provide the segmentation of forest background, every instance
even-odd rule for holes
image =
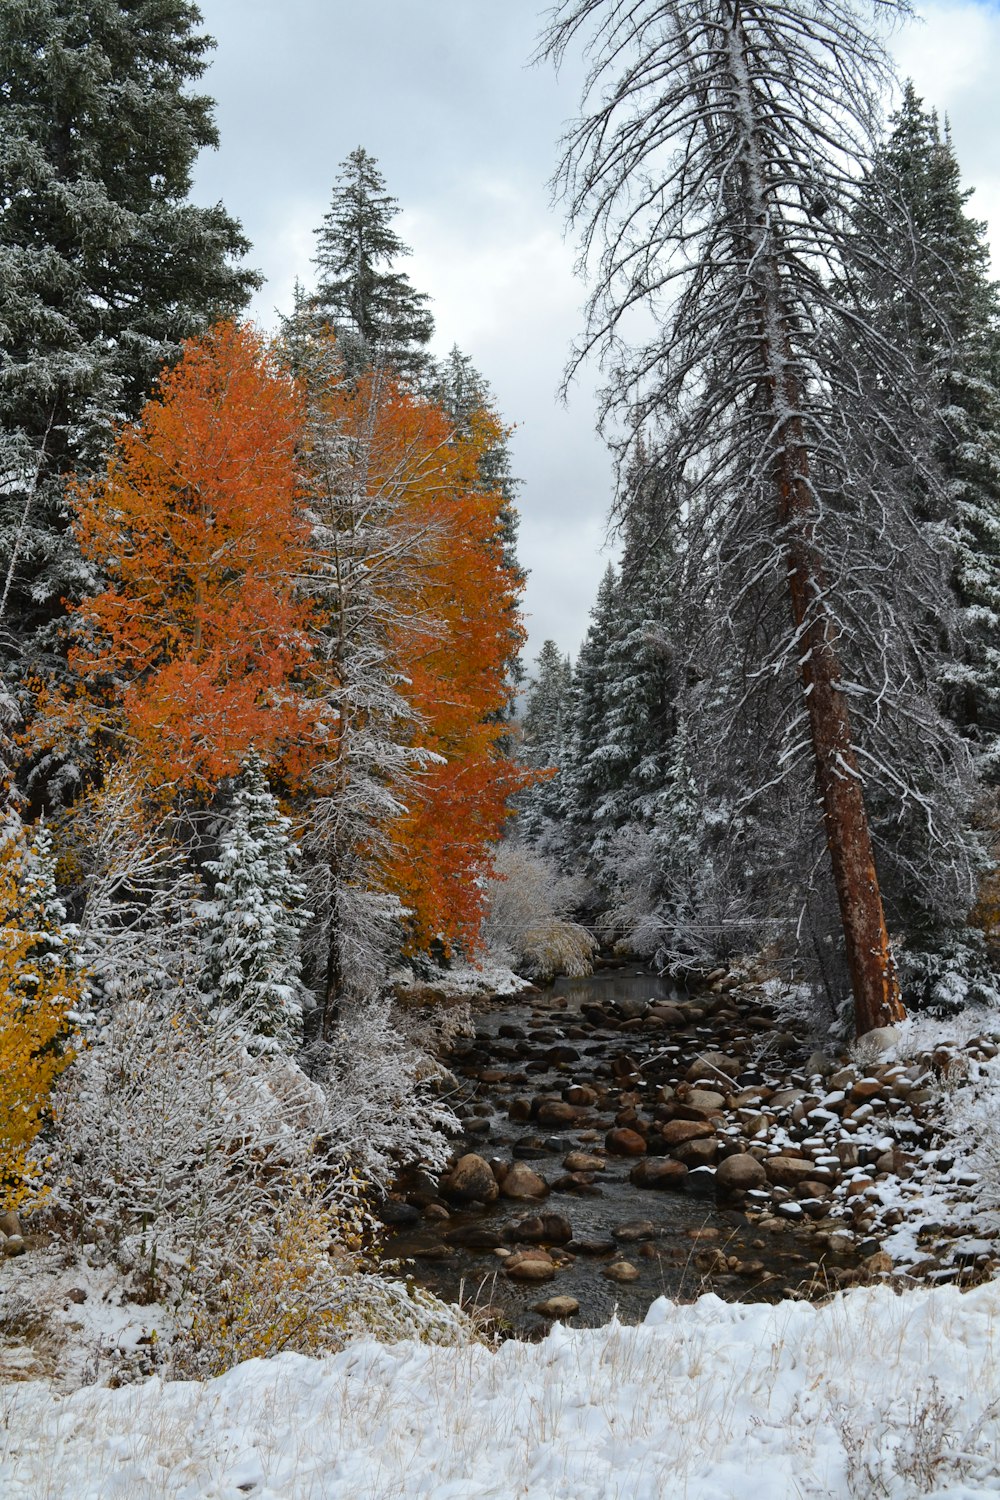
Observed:
[[[461,348],[432,357],[433,309],[407,265],[395,202],[375,158],[360,145],[341,161],[310,269],[272,341],[240,320],[257,285],[241,228],[222,204],[200,209],[188,198],[193,161],[214,138],[211,100],[187,90],[204,72],[197,11],[180,1],[151,11],[110,3],[20,6],[4,19],[3,256],[4,748],[9,791],[4,845],[4,1206],[37,1207],[70,1243],[91,1235],[145,1298],[170,1304],[178,1321],[178,1367],[196,1371],[285,1340],[288,1287],[317,1314],[295,1325],[322,1341],[406,1296],[379,1278],[361,1286],[368,1191],[386,1188],[401,1161],[443,1164],[451,1121],[429,1039],[391,1002],[391,986],[491,954],[535,977],[586,970],[596,937],[571,918],[582,908],[603,941],[685,976],[752,953],[810,985],[837,1025],[850,991],[825,855],[838,842],[818,820],[791,687],[795,645],[773,592],[767,533],[733,549],[726,508],[747,517],[739,455],[643,404],[619,449],[623,566],[606,574],[576,668],[548,641],[527,696],[522,753],[512,716],[523,636],[511,438],[489,384]],[[910,89],[860,177],[811,160],[785,212],[829,256],[818,339],[850,401],[837,408],[839,446],[822,448],[827,524],[862,552],[836,629],[843,635],[882,883],[907,1000],[943,1007],[996,996],[993,978],[1000,452],[997,297],[946,127]],[[869,251],[892,222],[901,258],[877,268]],[[696,505],[683,478],[690,456],[711,477]],[[631,376],[612,366],[608,412],[625,401]],[[513,798],[522,840],[501,842]],[[859,333],[862,317],[888,355],[882,363]],[[715,555],[723,587],[695,572]],[[850,335],[824,320],[848,306]]]

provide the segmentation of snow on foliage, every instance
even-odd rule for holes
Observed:
[[[494,957],[535,979],[548,980],[560,972],[577,977],[591,973],[591,958],[598,945],[587,929],[569,919],[567,914],[579,905],[587,889],[586,882],[561,874],[553,862],[521,845],[502,844],[496,852],[493,875],[487,880],[488,911],[482,934]]]
[[[441,1070],[402,1033],[390,1000],[378,998],[343,1006],[329,1043],[316,1046],[311,1061],[324,1094],[330,1137],[365,1180],[385,1189],[401,1163],[422,1161],[435,1168],[443,1167],[450,1153],[448,1134],[459,1125],[450,1107],[436,1092],[435,1077]]]
[[[205,865],[215,880],[213,899],[200,908],[205,925],[206,968],[213,1004],[242,1019],[251,1035],[287,1052],[301,1039],[303,1004],[300,940],[308,918],[305,887],[294,872],[299,853],[291,834],[291,821],[282,814],[267,782],[262,759],[253,751],[246,761],[237,784],[218,859]]]

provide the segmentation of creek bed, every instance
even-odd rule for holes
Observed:
[[[635,1186],[628,1177],[635,1160],[607,1154],[605,1170],[594,1173],[592,1186],[556,1187],[540,1202],[514,1202],[503,1198],[484,1206],[447,1204],[448,1219],[426,1182],[402,1187],[410,1203],[432,1216],[389,1230],[385,1253],[402,1260],[415,1280],[447,1299],[490,1308],[515,1335],[533,1338],[550,1325],[533,1308],[554,1295],[578,1300],[577,1326],[599,1326],[616,1313],[625,1322],[639,1322],[657,1296],[689,1299],[709,1289],[727,1300],[776,1301],[842,1260],[811,1241],[801,1225],[760,1230],[739,1207],[717,1203],[711,1173],[690,1173],[683,1191],[655,1191]],[[664,1078],[679,1078],[700,1051],[754,1049],[755,1034],[742,1017],[697,1015],[699,1000],[711,1004],[716,996],[684,996],[657,975],[634,969],[604,969],[585,979],[561,980],[545,991],[514,1000],[492,1001],[476,1010],[476,1033],[450,1061],[462,1087],[459,1108],[467,1133],[462,1149],[504,1163],[522,1159],[552,1185],[567,1177],[562,1160],[572,1150],[604,1154],[604,1138],[623,1099],[650,1113]],[[571,1223],[570,1257],[550,1281],[526,1284],[507,1277],[495,1247],[471,1248],[447,1243],[467,1231],[493,1233],[505,1249],[518,1241],[515,1223],[535,1214],[559,1214]],[[570,1085],[592,1085],[602,1100],[584,1128],[555,1129],[509,1118],[511,1101],[536,1096],[558,1097]],[[649,1001],[693,1007],[688,1025],[667,1033],[644,1029],[641,1022],[601,1023],[611,1007],[634,1008]],[[743,1078],[779,1087],[787,1080],[787,1060],[778,1072],[750,1059]],[[605,1277],[607,1266],[623,1258],[638,1270],[638,1279],[622,1284]],[[645,1222],[641,1239],[617,1239],[624,1227]]]

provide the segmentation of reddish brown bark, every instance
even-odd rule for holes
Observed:
[[[802,631],[800,668],[807,706],[816,773],[855,1002],[857,1035],[904,1018],[896,969],[889,941],[847,705],[840,687],[840,669],[831,622],[822,602],[825,586],[822,568],[812,543],[807,457],[804,445],[795,443],[794,431],[788,431],[778,466],[779,514],[788,536],[786,557],[791,607],[796,626]]]

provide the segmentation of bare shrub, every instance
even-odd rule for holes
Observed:
[[[561,972],[578,978],[590,973],[597,942],[588,930],[568,917],[586,895],[586,882],[562,874],[553,862],[519,845],[510,844],[499,847],[494,860],[494,872],[487,883],[487,914],[482,933],[496,959],[535,979],[548,980]]]

